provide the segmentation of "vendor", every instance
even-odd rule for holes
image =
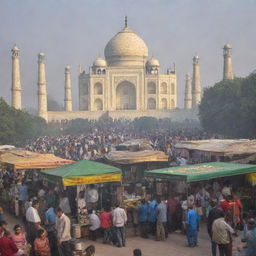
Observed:
[[[79,214],[80,214],[82,210],[86,207],[86,202],[84,198],[84,191],[80,191],[79,194],[79,195],[77,199],[77,209]]]
[[[96,189],[94,184],[90,184],[86,194],[86,198],[87,206],[88,209],[96,209],[97,207],[99,197],[98,192]]]

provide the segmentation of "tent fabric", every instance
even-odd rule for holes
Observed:
[[[139,151],[144,150],[153,150],[152,146],[152,142],[148,139],[135,139],[127,141],[126,141],[122,143],[115,147],[118,149],[119,148],[123,148],[123,150]],[[137,150],[132,150],[134,149],[139,149]]]
[[[240,139],[235,140],[227,139],[222,140],[218,139],[212,139],[208,140],[204,140],[186,141],[182,141],[176,144],[175,147],[177,149],[198,150],[198,151],[209,152],[222,155],[233,155],[252,154],[256,153],[256,140]]]
[[[168,161],[168,157],[165,153],[161,151],[148,150],[144,150],[142,151],[138,151],[134,152],[130,151],[111,151],[110,153],[105,156],[107,160],[114,163],[123,164],[131,164],[147,162],[166,162]]]
[[[72,160],[64,159],[56,156],[52,154],[42,154],[28,151],[24,150],[9,150],[7,151],[4,150],[0,151],[0,163],[8,164],[13,165],[15,169],[50,169],[58,167],[73,162]]]
[[[93,161],[86,160],[82,160],[77,162],[54,169],[45,171],[41,171],[42,176],[49,180],[55,181],[62,182],[64,186],[68,186],[86,184],[96,183],[113,182],[121,182],[121,169],[104,164]]]
[[[223,177],[238,175],[252,173],[256,172],[256,165],[220,162],[210,162],[212,163],[207,163],[191,165],[186,165],[177,167],[165,168],[156,170],[148,171],[145,176],[151,177],[167,179],[174,180],[180,180],[188,182],[192,182],[206,180]]]

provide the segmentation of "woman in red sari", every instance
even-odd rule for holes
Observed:
[[[16,254],[18,256],[26,256],[26,251],[27,243],[25,235],[22,231],[22,229],[20,225],[15,225],[14,227],[14,231],[15,233],[11,235],[11,238],[19,250]]]
[[[41,229],[39,230],[38,231],[38,235],[34,242],[34,246],[35,254],[38,256],[51,256],[49,242],[46,231],[42,229]]]

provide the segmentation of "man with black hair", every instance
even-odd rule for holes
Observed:
[[[120,247],[125,246],[125,225],[127,221],[127,216],[125,211],[122,207],[121,209],[119,204],[117,204],[115,209],[113,211],[113,225],[115,228],[115,233],[117,241],[117,247]]]
[[[89,227],[89,231],[90,239],[94,241],[96,241],[97,237],[97,231],[100,227],[100,220],[98,216],[96,215],[94,211],[90,209],[89,211],[88,209],[89,218],[89,222],[90,226]]]
[[[57,240],[55,228],[56,224],[56,219],[57,217],[54,211],[54,209],[52,205],[50,204],[47,205],[47,210],[45,213],[45,224],[48,235],[49,242],[51,250],[51,254],[53,255],[57,255],[58,251],[57,244]]]
[[[148,204],[145,199],[142,199],[141,202],[142,203],[140,207],[139,208],[139,219],[140,227],[141,237],[146,238],[148,238],[147,230],[148,220],[149,209]]]
[[[231,226],[225,221],[224,216],[225,218],[225,214],[226,213],[222,212],[220,213],[220,217],[213,222],[212,229],[212,240],[216,243],[217,243],[219,248],[219,252],[220,256],[232,256],[232,239],[231,234],[235,234],[235,232]]]
[[[39,202],[36,200],[35,199],[32,203],[32,205],[27,209],[26,214],[26,223],[27,239],[30,244],[33,245],[37,234],[37,232],[41,227],[41,219],[38,213],[39,206]],[[33,252],[31,252],[31,255],[33,255]]]
[[[57,232],[57,237],[59,248],[60,254],[63,256],[68,256],[72,255],[71,246],[70,247],[71,234],[70,236],[71,224],[70,219],[65,215],[60,207],[59,207],[55,209],[55,212],[57,216],[56,226]]]
[[[210,239],[211,237],[211,242],[212,256],[216,256],[217,254],[217,245],[212,239],[212,227],[213,223],[216,219],[220,218],[221,214],[222,211],[220,207],[217,203],[212,201],[211,204],[212,208],[213,207],[210,211],[207,220],[207,232],[208,232]]]
[[[167,219],[167,207],[165,202],[159,197],[157,200],[158,205],[157,208],[157,234],[156,239],[157,241],[166,240],[166,239],[168,236],[167,225],[166,227]]]
[[[133,252],[133,256],[142,256],[142,253],[140,249],[134,249]]]

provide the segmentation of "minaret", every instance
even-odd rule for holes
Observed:
[[[70,70],[70,66],[66,66],[65,69],[65,96],[64,101],[65,107],[65,111],[72,111],[72,94],[71,85]]]
[[[223,51],[224,62],[223,71],[223,80],[229,79],[233,79],[234,78],[233,74],[232,63],[232,53],[231,49],[232,49],[230,44],[226,44],[225,46],[224,44]]]
[[[48,120],[47,97],[46,85],[45,66],[45,57],[44,53],[39,53],[38,56],[38,115],[43,118],[47,121]]]
[[[21,89],[20,74],[20,70],[19,51],[20,51],[19,49],[15,44],[11,51],[12,53],[12,89],[11,87],[12,95],[12,106],[17,109],[21,109],[22,108],[21,97]]]
[[[195,107],[200,103],[201,99],[201,88],[200,73],[200,69],[199,58],[198,56],[194,56],[193,59],[193,71],[192,88],[192,107]]]
[[[186,109],[191,109],[192,107],[192,90],[191,81],[191,77],[189,73],[186,74],[185,85],[185,90],[184,107]]]

